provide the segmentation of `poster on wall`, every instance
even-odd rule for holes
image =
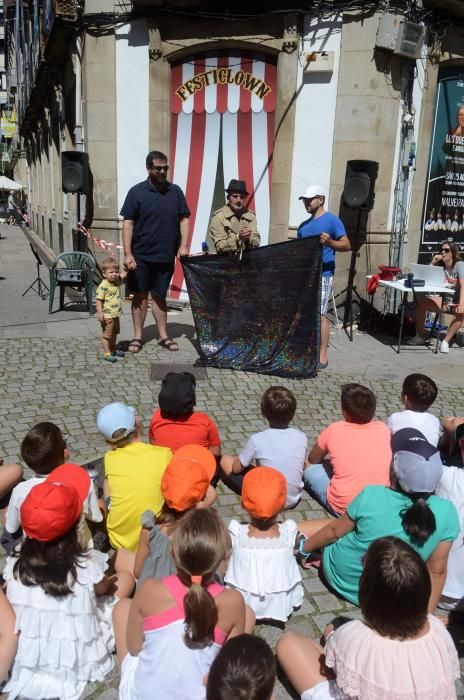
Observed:
[[[431,253],[436,252],[440,243],[445,240],[454,241],[464,251],[464,64],[444,67],[439,70],[436,108],[423,210],[421,243],[419,254],[419,262],[429,262]]]

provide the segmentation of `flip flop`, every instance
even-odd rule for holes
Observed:
[[[178,351],[178,346],[177,342],[173,340],[168,337],[162,339],[157,343],[160,347],[169,351]]]
[[[143,347],[143,341],[140,339],[134,339],[130,341],[128,349],[130,353],[136,354],[140,352]],[[136,349],[131,349],[131,347]]]

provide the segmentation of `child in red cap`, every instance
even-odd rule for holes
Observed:
[[[136,554],[134,569],[134,575],[140,582],[149,577],[159,578],[175,573],[176,569],[171,553],[171,538],[181,517],[191,509],[210,506],[216,498],[216,490],[209,484],[216,471],[216,460],[209,450],[198,445],[186,445],[178,450],[168,465],[162,477],[161,488],[164,503],[158,517],[151,511],[145,511],[142,516],[142,529]]]
[[[90,478],[80,466],[67,464],[51,472],[43,482],[33,487],[21,505],[20,511],[25,540],[12,556],[7,559],[4,575],[7,585],[7,595],[16,615],[15,630],[18,634],[18,647],[10,678],[3,690],[14,698],[20,695],[34,699],[60,698],[68,700],[78,700],[88,681],[102,681],[113,666],[111,653],[114,648],[112,624],[112,607],[115,601],[112,592],[119,598],[130,595],[134,585],[133,577],[126,572],[111,578],[106,577],[107,555],[94,550],[85,551],[78,538],[78,527],[84,501],[88,494]]]
[[[248,524],[231,520],[229,530],[232,540],[232,551],[228,564],[225,580],[227,585],[240,591],[245,599],[245,603],[253,609],[257,619],[269,618],[286,622],[293,609],[301,605],[303,598],[301,575],[294,557],[294,548],[297,526],[293,520],[287,520],[282,523],[276,523],[277,517],[284,507],[286,498],[286,479],[280,472],[271,467],[256,467],[248,472],[243,479],[242,496],[242,506],[248,513],[252,522]]]

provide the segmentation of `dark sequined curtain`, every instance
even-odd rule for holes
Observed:
[[[261,247],[244,253],[241,261],[237,255],[207,255],[181,258],[199,343],[200,365],[255,372],[290,378],[306,378],[315,376],[319,362],[321,247],[317,237]]]

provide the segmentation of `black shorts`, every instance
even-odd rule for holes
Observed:
[[[129,271],[127,280],[130,293],[148,292],[162,299],[166,298],[167,292],[174,269],[174,262],[170,263],[146,262],[136,260],[137,266],[135,270]]]

